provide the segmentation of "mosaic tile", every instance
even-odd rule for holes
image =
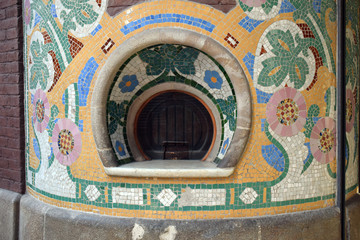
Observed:
[[[161,23],[180,23],[189,25],[197,27],[205,30],[209,32],[212,32],[215,26],[211,23],[207,21],[200,18],[195,17],[182,14],[158,14],[154,15],[150,15],[129,23],[127,24],[122,28],[120,30],[126,35],[136,30],[144,27],[148,25],[156,24]]]
[[[239,43],[239,41],[234,38],[229,32],[226,37],[224,39],[232,48],[236,48],[236,47]]]
[[[204,219],[267,215],[322,208],[335,205],[336,179],[335,143],[336,131],[334,127],[336,94],[335,59],[336,26],[335,19],[336,2],[328,0],[300,1],[288,0],[240,1],[227,15],[205,5],[184,1],[151,1],[134,6],[111,18],[105,11],[107,0],[84,0],[77,8],[72,1],[53,1],[33,0],[24,2],[24,24],[26,147],[26,173],[27,189],[30,194],[50,204],[85,211],[98,211],[114,216],[172,219]],[[95,146],[91,120],[91,99],[98,74],[113,51],[139,32],[160,27],[183,29],[198,32],[222,44],[242,66],[252,93],[253,121],[247,146],[233,174],[228,178],[199,179],[119,178],[108,176],[104,171]],[[126,127],[129,105],[145,91],[162,83],[175,82],[191,87],[207,96],[221,114],[221,142],[214,163],[221,163],[231,142],[235,121],[242,121],[241,114],[233,110],[239,100],[235,98],[234,86],[223,68],[207,54],[187,46],[185,41],[183,45],[156,45],[135,53],[120,66],[109,92],[107,122],[112,145],[121,165],[131,161],[132,153],[128,149]],[[358,185],[358,137],[359,109],[358,78],[359,72],[358,13],[359,3],[352,0],[347,5],[346,44],[347,87],[346,178],[346,193],[351,197]],[[71,21],[64,21],[71,13],[75,16]]]
[[[110,37],[104,44],[101,48],[104,53],[107,54],[110,50],[115,44]]]

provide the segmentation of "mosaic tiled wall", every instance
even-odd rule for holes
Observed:
[[[178,219],[211,218],[223,218],[266,215],[314,209],[334,205],[336,186],[336,161],[335,157],[336,85],[335,73],[336,69],[336,2],[331,0],[300,1],[296,0],[240,0],[235,8],[226,14],[208,6],[187,1],[152,1],[133,6],[113,17],[106,14],[106,0],[86,0],[79,2],[67,0],[24,0],[24,20],[26,80],[26,176],[28,192],[42,201],[62,207],[117,216]],[[194,31],[214,39],[235,57],[243,68],[250,86],[252,98],[252,125],[249,140],[233,174],[229,177],[208,179],[112,177],[107,175],[96,150],[91,121],[91,97],[96,90],[94,86],[100,71],[112,52],[126,40],[141,32],[160,27],[169,27]],[[356,192],[357,185],[358,153],[358,80],[359,74],[358,57],[358,3],[353,1],[347,21],[347,148],[347,192],[349,197]],[[207,82],[206,71],[211,69],[204,68],[205,75],[197,80]],[[121,79],[115,88],[122,95]],[[135,74],[136,78],[131,77],[133,83],[141,77]]]

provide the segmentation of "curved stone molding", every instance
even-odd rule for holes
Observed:
[[[179,44],[191,47],[199,50],[210,56],[222,66],[230,79],[234,89],[237,104],[236,109],[238,115],[236,121],[236,128],[233,135],[233,138],[223,159],[217,166],[221,168],[233,168],[239,160],[247,142],[248,137],[251,125],[251,99],[249,87],[247,80],[239,63],[224,47],[209,37],[188,30],[171,28],[158,28],[144,31],[127,40],[114,51],[103,66],[98,76],[95,86],[96,91],[93,93],[91,105],[91,115],[94,138],[99,155],[105,168],[118,166],[117,158],[112,148],[112,144],[107,133],[106,108],[109,93],[113,83],[113,80],[120,66],[124,64],[127,59],[137,52],[148,47],[160,44]],[[219,139],[214,142],[218,145],[213,148],[219,147]],[[171,87],[176,90],[182,86]],[[106,170],[106,172],[120,172],[114,171]],[[210,156],[215,155],[211,152]],[[131,176],[140,176],[136,174]],[[170,89],[167,85],[166,89]],[[141,171],[141,168],[137,170]]]

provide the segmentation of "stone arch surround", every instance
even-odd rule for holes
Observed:
[[[98,150],[103,162],[104,166],[117,166],[117,161],[108,139],[104,137],[103,133],[107,131],[107,126],[103,115],[107,99],[107,95],[110,90],[110,86],[113,84],[112,80],[117,72],[118,68],[134,53],[147,47],[159,44],[180,44],[190,46],[200,50],[212,57],[223,67],[234,87],[236,99],[238,103],[236,109],[238,113],[237,121],[237,126],[232,140],[229,148],[224,160],[219,163],[219,167],[234,167],[239,159],[242,152],[245,147],[251,124],[251,99],[247,82],[239,63],[225,49],[210,38],[191,31],[168,28],[162,28],[145,31],[129,39],[116,49],[108,59],[99,74],[95,87],[98,90],[93,94],[92,101],[92,122],[95,140],[97,144]],[[174,86],[169,89],[175,89],[178,88]],[[162,91],[163,87],[160,87],[158,91]],[[195,92],[201,99],[203,97]],[[220,124],[219,129],[223,128]]]

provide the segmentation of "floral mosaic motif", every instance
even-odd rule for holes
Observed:
[[[307,51],[308,46],[305,44],[296,44],[296,40],[298,37],[293,38],[293,37],[289,30],[288,31],[276,30],[271,30],[266,36],[272,48],[272,52],[275,56],[266,59],[261,63],[264,67],[260,73],[258,80],[258,84],[266,87],[271,85],[280,86],[287,76],[289,76],[290,82],[294,83],[294,88],[298,89],[302,87],[305,83],[306,77],[309,73],[309,67],[307,63],[303,57],[299,56],[300,53],[304,53],[307,55]]]
[[[120,104],[117,103],[113,101],[110,101],[108,104],[107,109],[109,121],[108,129],[109,131],[110,136],[111,135],[115,133],[118,127],[118,125],[123,126],[125,126],[124,118],[125,110],[129,102],[125,101]]]
[[[277,112],[276,114],[277,116],[279,121],[282,125],[289,126],[295,123],[298,118],[299,114],[299,109],[297,105],[293,100],[293,99],[288,98],[283,100],[278,104],[277,108]]]
[[[222,111],[222,112],[226,117],[225,123],[228,122],[229,122],[229,128],[231,131],[235,131],[236,127],[236,114],[235,109],[236,111],[236,105],[235,101],[234,96],[230,96],[226,99],[228,100],[218,99],[216,100],[218,103]]]
[[[34,106],[33,113],[33,117],[35,129],[40,132],[43,132],[46,128],[49,122],[50,108],[50,106],[47,98],[45,92],[44,92],[40,89],[38,89],[35,94],[33,102]]]
[[[306,105],[304,97],[295,88],[286,87],[274,93],[274,94],[270,99],[266,109],[266,115],[271,129],[277,134],[281,136],[292,136],[298,133],[304,126],[306,122]]]
[[[310,49],[316,50],[313,46],[314,39],[306,35],[306,38],[298,25],[292,22],[286,20],[282,20],[272,24],[265,30],[258,43],[258,44],[255,56],[254,69],[258,69],[254,73],[254,80],[257,88],[266,93],[271,93],[285,86],[292,87],[301,91],[305,89],[313,82],[316,72],[316,60],[313,51]]]
[[[69,119],[60,119],[55,125],[52,135],[52,146],[55,158],[59,161],[62,165],[69,166],[74,163],[81,153],[82,145],[81,135],[77,125]]]
[[[349,132],[353,129],[354,125],[355,115],[355,102],[354,98],[353,93],[350,89],[347,89],[346,94],[346,116],[345,114],[346,122],[346,131]]]
[[[212,88],[221,89],[221,88],[223,81],[218,72],[216,71],[214,71],[206,70],[205,73],[204,81],[208,84],[210,88]]]
[[[190,75],[195,73],[195,68],[194,63],[197,58],[200,52],[192,48],[184,47],[186,46],[164,44],[164,45],[157,46],[152,49],[146,49],[138,53],[141,60],[147,63],[146,70],[147,75],[161,75],[159,74],[167,75],[170,71],[174,73],[178,71],[183,74]]]
[[[139,83],[137,79],[136,75],[125,75],[122,79],[118,86],[121,90],[122,93],[131,92],[132,92]]]
[[[126,155],[125,151],[125,147],[124,146],[121,142],[117,141],[116,142],[116,149],[117,153],[121,156],[125,156]]]
[[[60,21],[63,25],[65,32],[71,31],[75,36],[81,37],[86,36],[83,34],[89,34],[95,29],[97,25],[97,21],[103,13],[105,9],[104,3],[99,6],[96,0],[83,0],[79,1],[65,0],[56,0],[55,2],[57,14],[60,16]]]
[[[310,141],[310,145],[311,151],[315,159],[319,162],[323,164],[327,164],[335,159],[335,148],[336,141],[335,126],[335,122],[332,118],[326,117],[319,120],[314,127],[311,134]]]
[[[58,147],[60,152],[64,155],[69,155],[72,151],[74,147],[74,138],[72,134],[69,130],[65,129],[62,129],[58,135]]]

